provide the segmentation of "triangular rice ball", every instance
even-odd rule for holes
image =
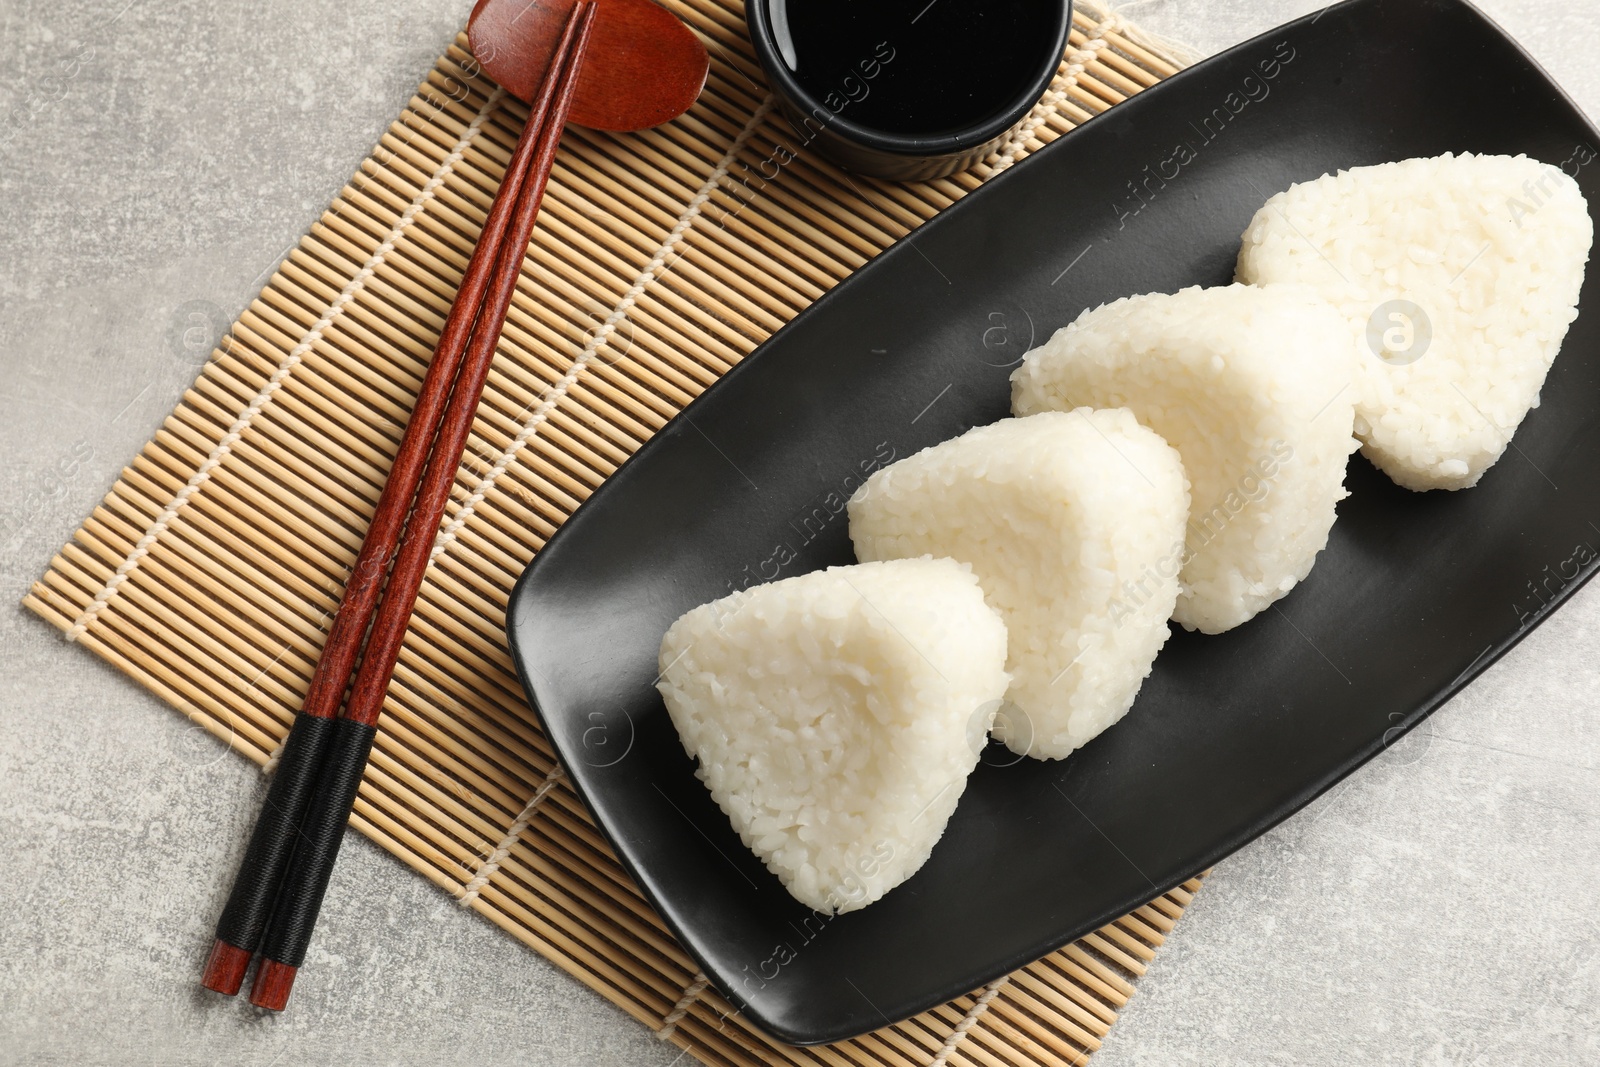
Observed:
[[[1445,156],[1356,168],[1294,186],[1268,200],[1246,230],[1238,262],[1238,281],[1254,284],[1296,281],[1312,285],[1341,310],[1358,341],[1356,432],[1369,459],[1401,485],[1415,490],[1470,487],[1500,457],[1528,410],[1537,405],[1540,389],[1573,318],[1594,229],[1578,184],[1560,168],[1521,156]]]
[[[1232,286],[1128,297],[1085,312],[1027,355],[1012,377],[1014,414],[1021,415],[1086,406],[1127,409],[1179,451],[1190,484],[1191,506],[1182,587],[1173,618],[1188,628],[1214,634],[1239,625],[1281,597],[1308,573],[1335,520],[1349,454],[1352,450],[1351,344],[1336,310],[1307,286]]]
[[[661,644],[659,688],[688,755],[699,759],[699,776],[746,843],[799,901],[823,913],[854,911],[878,899],[922,866],[956,806],[1007,685],[1004,624],[987,606],[971,570],[950,560],[918,559],[833,568],[745,590],[688,612],[669,629]]]
[[[1169,632],[1168,622],[1178,596],[1189,502],[1187,481],[1177,452],[1126,410],[1080,410],[1001,420],[925,450],[875,473],[849,502],[850,531],[860,560],[935,555],[969,563],[1007,627],[1011,684],[998,732],[1014,751],[1039,758],[1063,758],[1121,718],[1130,706]]]

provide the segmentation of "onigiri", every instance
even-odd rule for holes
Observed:
[[[1007,686],[1005,625],[987,605],[971,569],[948,559],[911,559],[836,567],[754,587],[695,609],[676,620],[661,642],[659,690],[688,755],[699,760],[698,774],[745,843],[801,902],[825,914],[854,911],[877,900],[920,868],[946,828]]]
[[[1245,231],[1237,265],[1238,281],[1255,284],[1299,282],[1313,285],[1342,312],[1353,335],[1359,339],[1355,429],[1368,458],[1400,485],[1416,490],[1471,487],[1501,455],[1538,395],[1575,312],[1594,229],[1578,183],[1560,168],[1523,156],[1447,155],[1344,170],[1291,188],[1268,199]]]
[[[1243,623],[1287,593],[1308,573],[1334,522],[1349,454],[1357,447],[1352,435],[1352,342],[1337,311],[1306,286],[1232,286],[1128,297],[1085,312],[1025,358],[1012,377],[1014,414],[1021,416],[1080,407],[1125,408],[1177,449],[1190,482],[1191,502],[1180,591],[1172,618],[1187,628],[1215,634]]]
[[[851,535],[859,560],[880,560],[934,555],[969,564],[1007,629],[1010,687],[996,733],[1014,752],[1040,758],[1064,758],[1126,714],[1165,639],[1178,594],[1189,486],[1177,452],[1126,410],[1077,410],[1001,420],[915,454],[873,474],[848,503]]]

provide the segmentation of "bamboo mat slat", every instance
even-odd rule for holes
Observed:
[[[1089,118],[1177,70],[1182,63],[1094,0],[1078,5],[1069,51],[1050,90],[1009,143],[970,172],[904,186],[846,174],[805,150],[776,110],[748,44],[739,0],[666,0],[707,43],[713,66],[701,102],[670,126],[632,136],[568,130],[394,681],[352,825],[449,893],[707,1065],[1013,1066],[1081,1064],[1096,1050],[1199,883],[1197,879],[1001,981],[921,1016],[846,1043],[802,1050],[776,1045],[748,1025],[702,977],[616,861],[569,786],[523,697],[503,639],[504,608],[513,581],[549,536],[650,435],[790,318],[881,250],[995,174]],[[239,751],[269,768],[303,693],[455,290],[527,111],[479,73],[460,35],[368,158],[239,319],[169,418],[31,590],[26,605]]]

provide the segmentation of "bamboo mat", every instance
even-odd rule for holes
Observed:
[[[934,182],[901,186],[848,176],[796,146],[753,61],[738,0],[667,0],[706,41],[713,60],[705,95],[689,115],[655,132],[618,136],[568,129],[470,444],[390,692],[352,824],[454,897],[577,977],[657,1033],[708,1064],[970,1065],[1080,1064],[1097,1048],[1199,880],[975,994],[863,1038],[811,1050],[777,1046],[746,1024],[703,978],[626,876],[570,788],[523,697],[504,643],[503,610],[514,579],[563,520],[652,433],[787,320],[886,246],[1017,159],[1178,68],[1172,53],[1094,2],[1080,3],[1068,55],[1052,88],[1010,143],[975,170]],[[233,327],[180,404],[32,590],[26,605],[256,762],[268,765],[299,704],[430,353],[527,110],[478,73],[459,36],[362,167]]]

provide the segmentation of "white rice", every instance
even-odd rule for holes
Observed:
[[[854,911],[878,899],[922,866],[954,810],[1006,688],[1004,625],[987,606],[971,569],[949,560],[919,559],[838,567],[748,589],[684,614],[662,641],[660,690],[688,755],[699,759],[698,774],[744,841],[799,901],[823,913]]]
[[[1346,460],[1352,450],[1351,343],[1339,314],[1308,288],[1235,286],[1128,297],[1086,312],[1029,355],[1013,375],[1013,411],[1018,415],[1080,407],[1126,408],[1178,450],[1191,485],[1191,509],[1181,590],[1173,618],[1186,627],[1214,634],[1239,625],[1287,593],[1308,572],[1327,539],[1343,489]]]
[[[1593,231],[1585,200],[1573,179],[1556,167],[1527,157],[1446,155],[1347,170],[1292,187],[1268,200],[1245,231],[1236,277],[1246,283],[1297,282],[1312,284],[1340,309],[1360,341],[1355,429],[1370,460],[1401,485],[1416,490],[1470,487],[1499,458],[1539,392],[1575,313]]]
[[[1176,598],[1189,500],[1187,481],[1177,453],[1126,410],[1081,409],[999,421],[923,451],[875,473],[849,502],[850,533],[862,561],[937,555],[970,564],[1007,629],[1011,683],[995,732],[1016,752],[1040,758],[1063,758],[1124,716],[1165,640]]]

